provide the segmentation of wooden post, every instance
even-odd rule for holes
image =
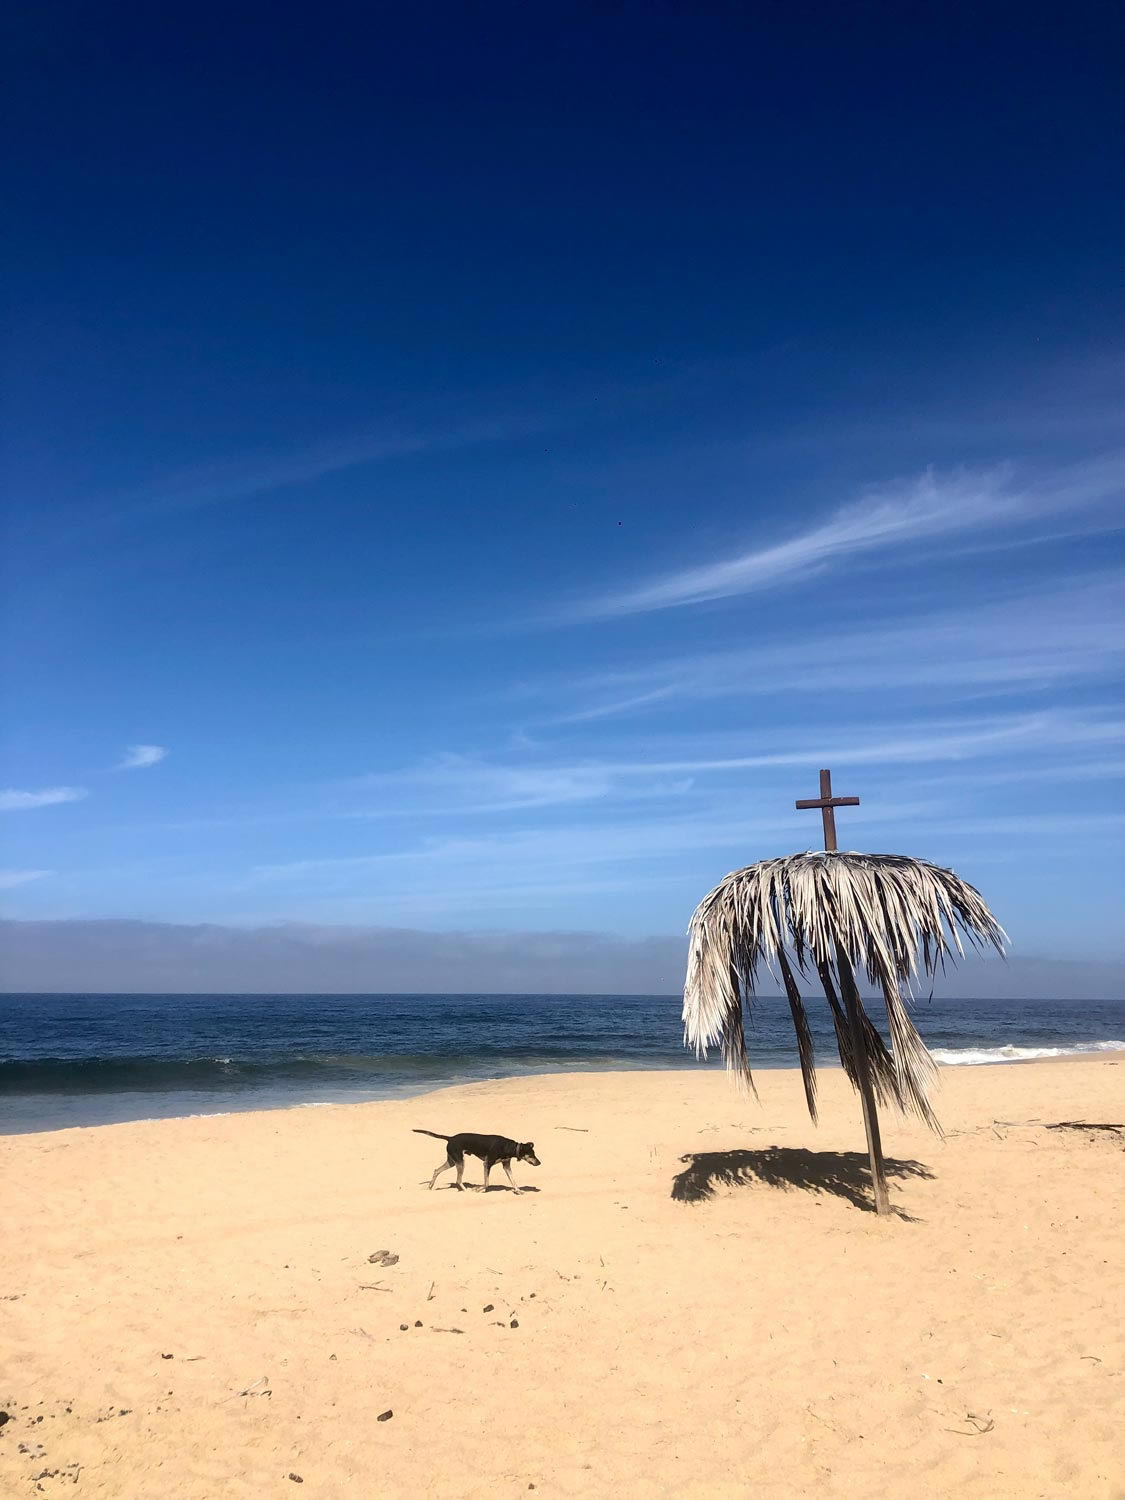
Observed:
[[[890,1213],[890,1207],[876,1104],[864,1044],[860,1012],[861,1003],[850,960],[838,942],[836,946],[837,965],[848,1018],[853,1052],[861,1099],[871,1169],[876,1212],[880,1215]]]

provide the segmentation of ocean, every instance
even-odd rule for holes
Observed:
[[[654,1069],[720,1066],[716,1058],[701,1064],[682,1046],[679,996],[413,995],[42,995],[0,994],[0,1135],[145,1119],[343,1103],[420,1094],[448,1084],[520,1075],[582,1070]],[[1125,1001],[934,999],[919,1000],[914,1019],[938,1062],[948,1066],[1024,1060],[1097,1051],[1125,1051]],[[749,1035],[753,1063],[760,1068],[797,1066],[793,1030],[784,999],[760,998]],[[839,1065],[823,1001],[809,1003],[820,1062]]]

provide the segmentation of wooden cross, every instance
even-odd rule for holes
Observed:
[[[818,808],[822,811],[824,835],[824,847],[826,851],[836,851],[837,847],[834,808],[838,806],[852,806],[861,804],[859,797],[833,797],[831,785],[831,770],[821,770],[819,774],[820,782],[820,799],[797,800],[795,807],[799,810]]]

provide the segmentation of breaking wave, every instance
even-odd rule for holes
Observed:
[[[1125,1051],[1125,1041],[1117,1040],[1101,1041],[1060,1046],[1009,1046],[931,1049],[931,1055],[936,1062],[946,1066],[991,1064],[1093,1054],[1101,1052]]]

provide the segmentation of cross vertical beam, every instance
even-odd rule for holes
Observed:
[[[795,804],[796,809],[803,810],[816,808],[821,810],[822,814],[824,837],[824,847],[826,851],[837,851],[837,842],[834,809],[838,806],[852,806],[861,804],[859,797],[834,797],[832,793],[830,770],[824,769],[819,771],[820,797],[816,799],[797,800]]]

